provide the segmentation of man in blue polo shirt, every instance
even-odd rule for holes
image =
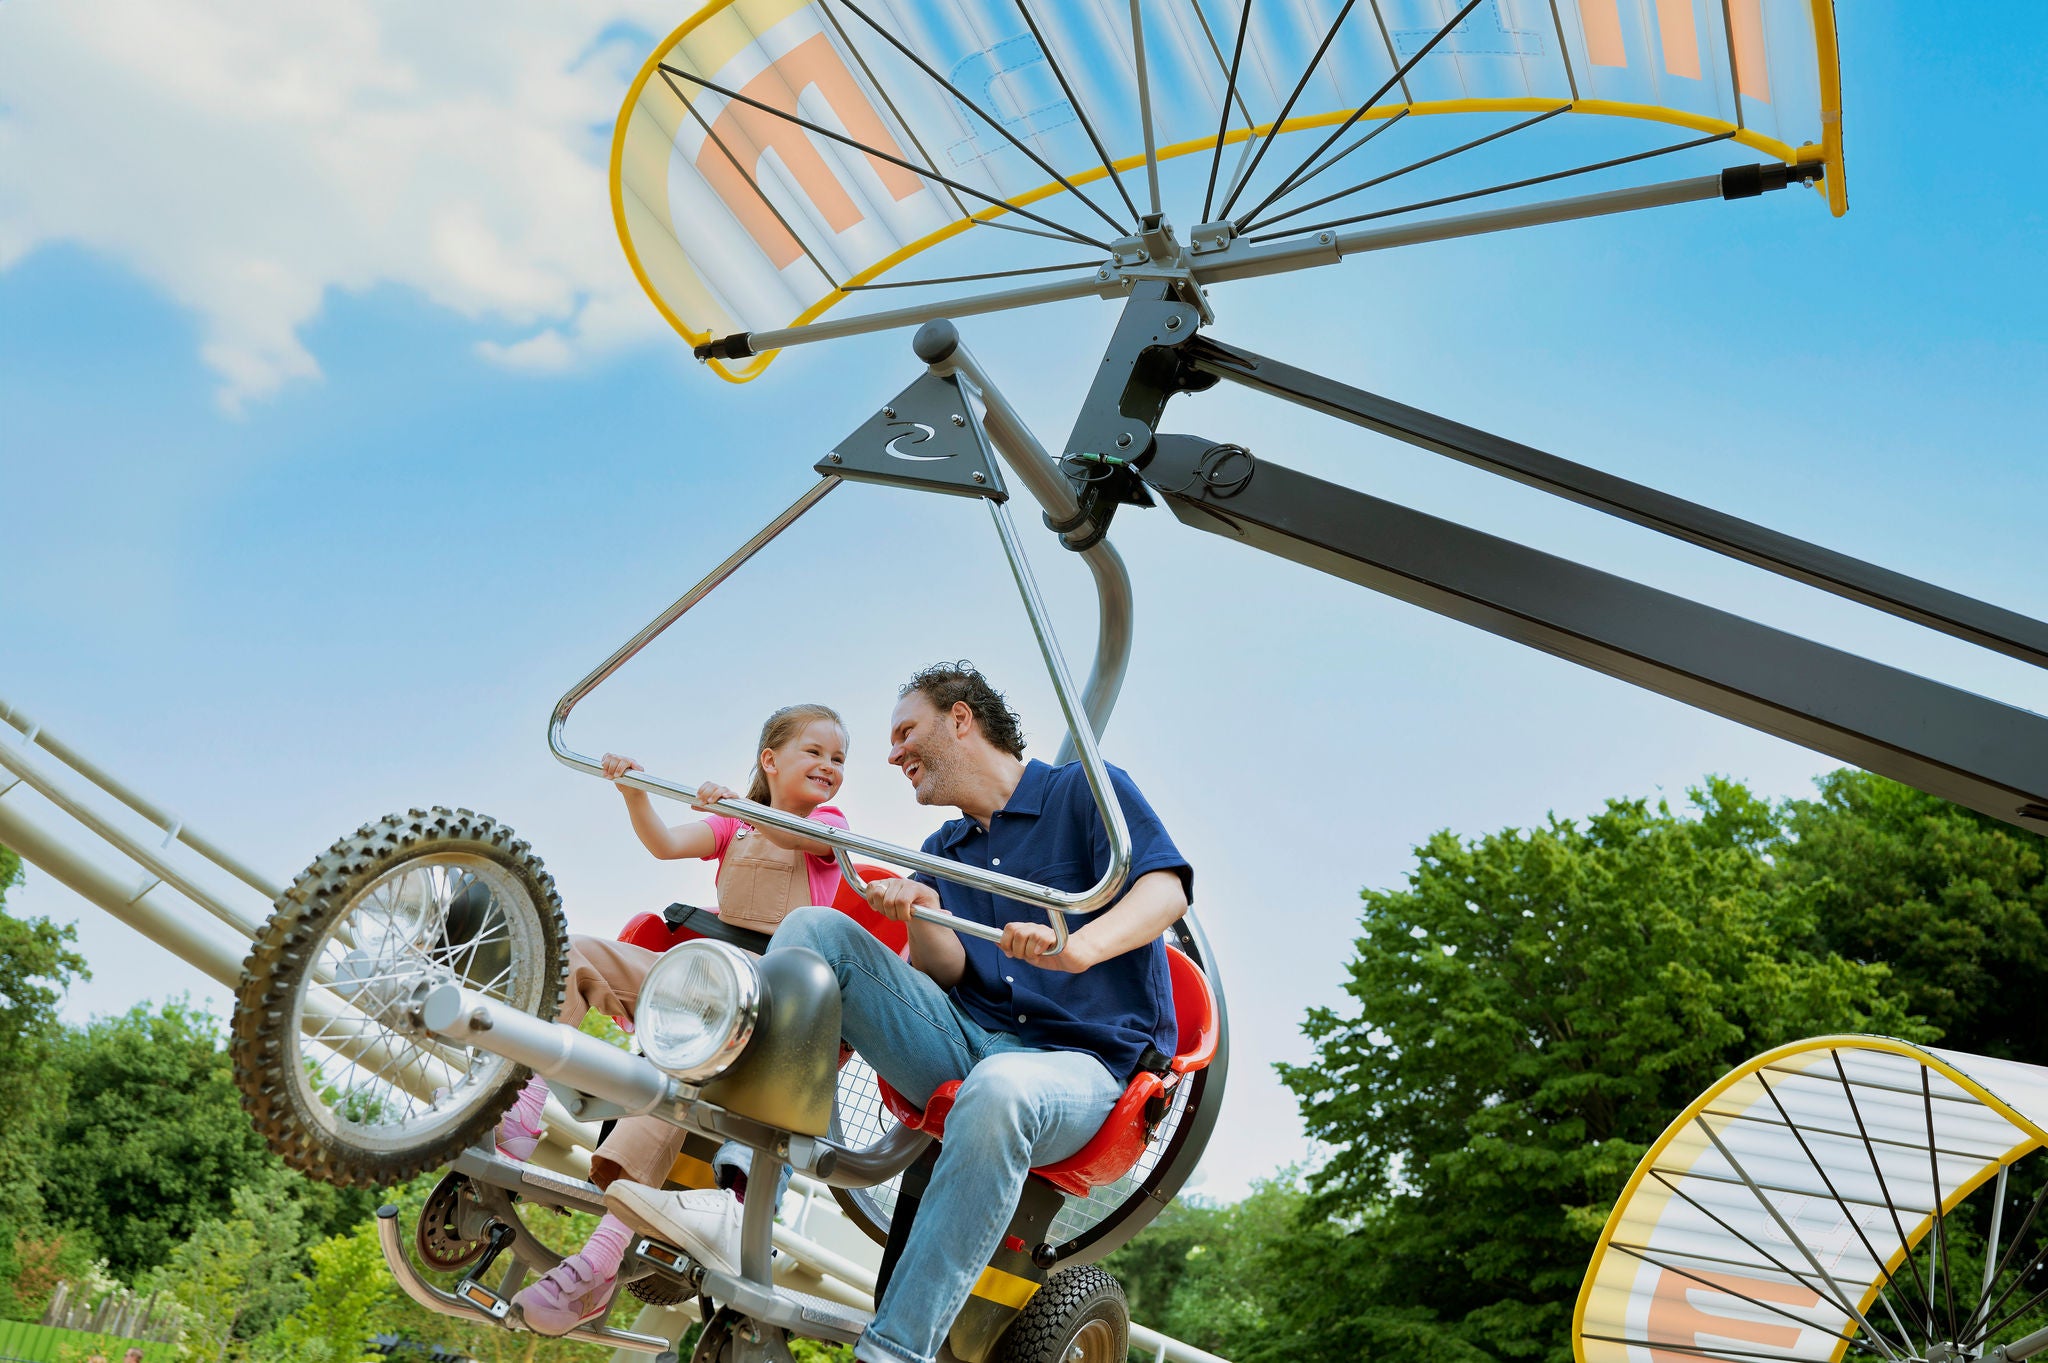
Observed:
[[[834,968],[843,991],[843,1035],[894,1088],[919,1103],[943,1082],[963,1080],[946,1121],[943,1148],[879,1314],[854,1347],[861,1363],[931,1363],[981,1271],[995,1252],[1029,1169],[1072,1156],[1095,1134],[1150,1048],[1170,1056],[1177,1040],[1163,933],[1189,905],[1193,872],[1127,774],[1109,769],[1130,832],[1132,863],[1123,895],[1095,914],[1068,914],[1070,936],[1063,952],[1047,956],[1055,938],[1044,910],[928,877],[874,881],[868,898],[877,911],[910,926],[907,965],[845,914],[816,908],[794,910],[777,929],[771,949],[798,944],[818,952]],[[964,663],[932,666],[906,683],[892,716],[890,762],[903,770],[922,804],[957,807],[962,813],[925,841],[925,852],[1071,892],[1093,888],[1109,865],[1108,837],[1080,765],[1025,762],[1018,718],[978,672]],[[648,1227],[713,1262],[737,1260],[739,1217],[724,1194],[668,1194],[674,1205]],[[999,945],[910,917],[921,905],[1004,930]]]

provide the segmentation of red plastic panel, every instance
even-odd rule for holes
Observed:
[[[1205,1068],[1213,1059],[1220,1037],[1218,1013],[1205,974],[1187,955],[1169,943],[1167,947],[1178,1035],[1177,1051],[1171,1062],[1171,1070],[1183,1074]]]
[[[659,953],[700,935],[686,929],[670,929],[662,915],[653,913],[639,913],[629,919],[618,935],[619,941]]]

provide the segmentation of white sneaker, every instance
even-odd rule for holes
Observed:
[[[605,1195],[606,1208],[630,1226],[680,1248],[705,1267],[734,1276],[739,1275],[742,1211],[737,1199],[729,1192],[717,1189],[664,1191],[621,1179],[613,1181]]]

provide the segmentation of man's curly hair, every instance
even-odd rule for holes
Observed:
[[[936,663],[916,673],[899,689],[899,697],[918,691],[938,712],[949,712],[956,703],[967,703],[984,737],[997,748],[1021,760],[1026,746],[1019,716],[1008,705],[1002,693],[995,690],[969,660]]]

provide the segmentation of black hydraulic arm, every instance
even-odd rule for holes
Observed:
[[[2048,624],[1477,429],[1202,335],[1180,349],[1182,360],[1194,371],[1246,386],[1523,483],[2034,664],[2048,668]]]
[[[2048,833],[2048,718],[1792,635],[1723,611],[1286,468],[1236,447],[1188,436],[1160,435],[1144,477],[1179,520],[1529,645],[1887,776],[2037,833]]]
[[[1199,313],[1169,291],[1132,297],[1068,443],[1066,464],[1083,508],[1075,523],[1055,526],[1069,545],[1100,539],[1120,505],[1147,502],[1139,480],[1184,522],[1355,582],[1801,744],[2035,832],[2048,834],[2048,718],[1286,468],[1238,444],[1154,432],[1170,398],[1227,380],[1473,465],[2027,662],[2048,668],[2048,624],[1199,334]]]

